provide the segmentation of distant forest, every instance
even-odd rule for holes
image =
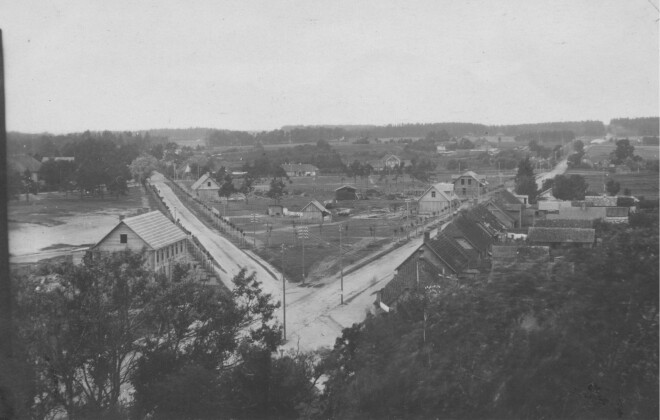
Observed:
[[[644,118],[622,118],[612,119],[610,123],[610,127],[612,131],[620,135],[643,136],[658,136],[660,131],[660,118],[656,117],[648,117]]]

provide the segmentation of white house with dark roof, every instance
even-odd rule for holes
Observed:
[[[220,186],[216,180],[207,172],[191,185],[191,189],[196,196],[198,198],[205,201],[218,201],[219,199],[218,191],[220,190]]]
[[[130,250],[136,252],[144,251],[146,255],[145,261],[148,267],[157,272],[161,272],[169,275],[174,264],[187,262],[190,258],[188,251],[188,235],[159,211],[152,211],[140,215],[123,219],[91,249],[92,253],[106,253]]]

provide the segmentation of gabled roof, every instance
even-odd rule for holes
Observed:
[[[446,235],[440,234],[434,238],[427,241],[422,245],[428,248],[449,267],[456,274],[460,273],[463,269],[467,268],[472,258],[468,255],[468,251],[464,252],[460,245],[452,238]],[[471,253],[473,257],[479,257],[474,254],[476,253]]]
[[[381,290],[381,301],[389,306],[394,302],[407,290],[423,290],[427,285],[437,284],[441,277],[442,273],[440,269],[433,264],[427,259],[420,259],[418,263],[415,259],[416,250],[413,254],[397,267],[397,275]],[[419,284],[416,282],[419,275]]]
[[[505,189],[501,189],[492,193],[491,197],[496,201],[502,203],[519,205],[524,204],[513,194]]]
[[[401,161],[401,159],[397,156],[393,154],[388,154],[382,158],[383,163],[384,162],[388,160],[393,158],[399,161]]]
[[[454,238],[461,237],[465,238],[474,247],[481,253],[486,253],[493,241],[492,236],[482,227],[477,223],[469,219],[465,216],[461,215],[447,225],[443,231],[447,235]]]
[[[304,164],[298,163],[300,164],[282,164],[281,166],[285,171],[286,172],[314,172],[318,171],[318,168],[313,165],[309,164]]]
[[[337,191],[344,189],[348,189],[350,190],[357,191],[357,188],[349,185],[343,185],[338,188],[334,190]]]
[[[557,228],[535,227],[530,227],[528,233],[527,239],[531,242],[544,243],[593,243],[595,240],[595,229],[575,228]]]
[[[319,211],[327,213],[330,213],[321,203],[316,200],[313,200],[305,206],[303,208],[301,211],[305,211],[305,209],[311,206],[317,208]]]
[[[193,190],[199,189],[204,183],[208,181],[212,182],[214,188],[220,188],[217,182],[213,179],[209,173],[205,173],[207,174],[202,175],[199,179],[192,184],[190,188]]]
[[[41,162],[40,162],[29,155],[23,154],[12,155],[7,157],[7,163],[9,167],[22,173],[27,169],[31,172],[38,172],[41,167]]]
[[[452,180],[456,181],[457,180],[463,177],[470,177],[477,180],[481,182],[481,184],[489,184],[485,181],[486,177],[482,175],[479,175],[472,171],[467,171],[459,175],[452,175]]]
[[[417,200],[417,201],[421,201],[431,190],[434,190],[438,192],[441,196],[442,197],[448,201],[452,201],[453,199],[457,199],[457,198],[453,192],[453,191],[449,194],[441,189],[437,188],[439,184],[443,184],[445,183],[441,183],[437,184],[434,184],[427,188]],[[452,191],[453,189],[453,184],[449,184],[452,185]]]
[[[150,248],[155,250],[182,240],[186,240],[187,236],[183,231],[159,211],[152,211],[137,216],[126,218],[123,220],[102,239],[94,247],[98,246],[108,236],[120,226],[125,225],[144,241]]]
[[[496,207],[504,217],[508,219],[512,222],[516,220],[509,214],[494,203],[483,203],[475,206],[468,211],[467,217],[475,222],[484,224],[488,228],[497,232],[506,230],[507,226],[502,223],[491,211],[487,209],[487,205],[489,204]]]

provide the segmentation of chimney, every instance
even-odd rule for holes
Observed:
[[[125,217],[125,215],[119,215],[119,221],[123,221]]]

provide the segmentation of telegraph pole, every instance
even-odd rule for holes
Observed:
[[[299,232],[299,237],[301,238],[302,244],[302,284],[306,283],[305,282],[305,239],[308,239],[308,227],[306,226],[300,226],[302,227],[298,228]]]
[[[282,304],[283,312],[283,335],[285,343],[286,341],[286,283],[284,275],[284,260],[285,244],[281,244],[282,262],[282,281],[283,293],[282,298],[283,306]]]
[[[251,216],[253,228],[253,248],[257,249],[256,248],[256,227],[257,215],[253,213]]]
[[[343,285],[343,274],[342,243],[342,226],[340,223],[339,228],[339,247],[340,269],[340,277],[341,283],[340,281],[341,293],[341,302],[342,306],[344,304]]]

